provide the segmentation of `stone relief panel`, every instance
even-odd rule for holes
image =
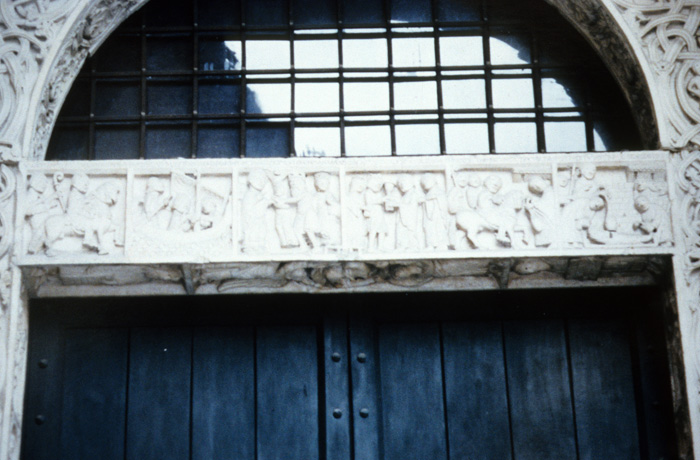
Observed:
[[[135,175],[133,181],[133,198],[129,204],[132,222],[128,236],[129,253],[154,256],[161,254],[190,254],[198,251],[202,257],[210,258],[222,253],[230,253],[232,244],[232,174],[224,175],[190,173],[179,171],[173,171],[169,174]]]
[[[340,200],[338,173],[322,171],[300,172],[266,169],[253,169],[244,173],[239,177],[240,203],[239,236],[240,249],[245,254],[250,255],[281,252],[290,253],[337,253],[341,251]]]
[[[126,217],[125,190],[126,181],[122,178],[100,174],[89,175],[84,172],[74,172],[66,173],[59,171],[48,174],[38,171],[27,176],[23,207],[23,252],[31,256],[42,256],[48,258],[87,254],[102,256],[123,254],[125,230],[124,226]]]
[[[49,163],[26,166],[22,215],[22,263],[63,263],[64,258],[81,258],[103,263],[105,259],[127,262],[206,262],[284,260],[351,260],[375,257],[474,257],[495,251],[653,250],[664,254],[673,245],[665,157],[636,155],[641,160],[587,163],[585,155],[552,155],[549,162],[503,157],[498,165],[476,158],[404,159],[400,162],[373,159],[372,163],[333,159],[310,162],[287,160],[264,162],[229,160],[99,164],[76,161],[74,170],[65,171]],[[122,173],[105,173],[121,167]]]

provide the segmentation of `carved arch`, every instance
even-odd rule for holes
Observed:
[[[1,4],[0,19],[9,29],[2,32],[0,44],[0,91],[3,97],[0,109],[0,153],[3,160],[43,159],[55,120],[73,81],[88,55],[96,50],[106,37],[131,14],[145,4],[146,0],[10,0]],[[681,33],[696,24],[696,0],[678,0],[653,8],[637,5],[638,0],[547,0],[576,26],[599,52],[620,83],[633,106],[646,146],[676,146],[680,143],[694,142],[700,145],[700,129],[694,128],[700,121],[700,86],[695,78],[695,68],[700,72],[700,65],[670,65],[676,84],[667,84],[674,93],[678,88],[684,95],[677,105],[668,102],[667,91],[654,91],[659,67],[648,63],[658,56],[654,49],[665,51],[662,60],[687,58],[687,53],[695,51],[696,46],[685,39],[689,33]],[[17,118],[27,120],[23,127],[14,125]],[[656,39],[646,39],[656,31]],[[623,15],[628,19],[629,24],[624,24]],[[650,41],[650,46],[644,45],[644,40]],[[13,124],[13,130],[4,128]],[[19,76],[28,73],[21,81]],[[668,20],[662,20],[667,12]],[[674,129],[665,129],[667,124]]]

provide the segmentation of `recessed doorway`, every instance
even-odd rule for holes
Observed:
[[[344,295],[269,295],[32,300],[30,307],[30,344],[22,458],[26,460],[61,459],[141,460],[218,459],[266,460],[357,459],[386,460],[676,458],[668,364],[658,288]]]

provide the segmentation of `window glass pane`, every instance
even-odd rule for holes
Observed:
[[[73,85],[63,104],[60,114],[60,116],[88,116],[90,112],[90,84],[89,80],[82,80],[78,79]]]
[[[116,81],[98,81],[96,84],[96,93],[95,116],[108,116],[114,118],[139,115],[140,99],[140,82]]]
[[[507,123],[496,123],[494,128],[495,134],[495,145],[496,151],[506,153],[533,152],[537,152],[537,142],[536,127],[535,123],[523,122],[525,123]]]
[[[495,108],[534,108],[534,93],[532,80],[528,79],[493,79],[492,84],[493,104]]]
[[[301,69],[310,69],[337,68],[339,65],[338,52],[338,42],[335,40],[298,40],[294,42],[294,50],[295,67]]]
[[[335,157],[340,156],[340,128],[297,128],[294,133],[295,135],[295,145],[296,155],[302,157]]]
[[[227,40],[223,39],[200,39],[199,43],[198,64],[199,69],[204,71],[221,70],[241,70],[242,62],[242,46],[240,40]]]
[[[146,62],[147,71],[189,71],[193,68],[192,37],[175,37],[151,38],[147,39]]]
[[[526,64],[531,63],[529,43],[527,37],[516,35],[500,35],[491,37],[489,42],[490,46],[490,56],[492,65],[503,65]]]
[[[453,123],[445,124],[445,134],[446,150],[448,154],[454,154],[489,153],[489,144],[488,125],[480,123],[465,123],[461,124]]]
[[[139,136],[140,132],[138,124],[131,124],[126,126],[110,125],[96,126],[95,131],[95,142],[94,146],[95,150],[94,159],[139,159]]]
[[[347,127],[345,131],[346,151],[346,155],[351,156],[368,156],[391,155],[391,142],[389,126],[355,126],[353,127]]]
[[[336,8],[337,0],[294,0],[293,4],[294,10],[294,19],[295,25],[299,25],[303,26],[312,25],[324,26],[335,25],[337,18]]]
[[[432,21],[432,13],[431,0],[393,0],[391,3],[391,21],[399,23],[410,22],[428,22]]]
[[[183,115],[192,113],[192,89],[191,80],[187,79],[171,81],[148,80],[147,85],[147,113],[150,115],[161,115],[172,114]]]
[[[384,39],[352,39],[350,40],[343,40],[343,57],[344,67],[351,68],[388,67],[388,54],[387,41]]]
[[[344,107],[346,111],[389,111],[389,83],[369,83],[346,83],[344,86]]]
[[[145,159],[172,158],[190,158],[191,144],[191,128],[189,123],[148,123],[146,127],[145,154]]]
[[[251,70],[282,69],[286,69],[290,67],[290,45],[288,41],[276,40],[252,40],[246,42],[246,69]]]
[[[295,86],[295,111],[300,113],[321,112],[339,112],[339,83],[297,83]]]
[[[344,0],[344,9],[343,7],[344,21],[347,24],[364,24],[383,23],[385,20],[383,10],[384,0]]]
[[[199,27],[211,27],[215,26],[224,27],[240,27],[240,14],[241,8],[239,0],[198,0],[197,5],[197,22]]]
[[[432,81],[407,82],[397,83],[394,86],[394,96],[395,108],[398,110],[437,110],[437,89],[436,82]]]
[[[146,19],[145,24],[149,27],[161,27],[188,26],[192,24],[193,20],[193,8],[191,0],[168,0],[167,8],[164,8],[162,3],[155,2],[151,2],[144,7],[144,11]]]
[[[486,105],[485,84],[484,80],[478,79],[471,79],[469,80],[443,80],[442,84],[443,94],[443,106],[447,109],[485,109]]]
[[[402,38],[392,40],[392,51],[393,65],[396,67],[410,67],[435,66],[435,43],[433,38]]]
[[[251,26],[287,26],[289,21],[288,18],[288,5],[286,1],[274,0],[246,0],[246,14],[247,24]]]
[[[483,53],[483,41],[482,37],[440,37],[439,41],[440,49],[440,58],[442,66],[479,66],[484,64]]]
[[[197,158],[233,158],[239,156],[240,148],[240,131],[239,126],[228,122],[216,121],[199,122],[197,134]]]
[[[633,148],[642,148],[639,144],[639,139],[632,124],[631,119],[617,118],[608,118],[602,119],[594,120],[593,124],[594,140],[594,147],[596,151],[614,151]]]
[[[241,99],[240,90],[240,79],[236,78],[214,77],[206,77],[199,80],[198,88],[199,94],[198,101],[200,114],[231,114],[240,112],[240,103]]]
[[[396,146],[398,155],[433,154],[440,154],[439,128],[438,125],[426,124],[417,124],[415,125],[396,125]]]
[[[289,154],[289,129],[288,125],[259,126],[253,126],[249,125],[246,134],[246,157],[287,157]]]
[[[140,71],[141,65],[141,37],[132,35],[130,36],[118,36],[106,41],[104,45],[100,48],[100,52],[95,55],[94,62],[96,72],[136,72]]]
[[[81,126],[62,126],[58,125],[54,130],[48,147],[47,158],[54,160],[84,160],[88,159],[89,130],[87,125]]]
[[[478,21],[481,17],[480,10],[480,0],[436,0],[438,4],[438,20],[444,22]]]
[[[546,150],[552,152],[574,152],[587,150],[586,133],[585,123],[581,122],[549,122],[545,124],[545,136]]]
[[[246,105],[246,111],[249,113],[287,113],[291,111],[291,84],[251,84],[247,86]]]
[[[542,78],[542,95],[543,107],[563,108],[570,107],[580,107],[584,106],[585,102],[583,98],[583,94],[575,84],[567,79],[547,78]]]

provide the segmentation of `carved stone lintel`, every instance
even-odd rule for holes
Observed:
[[[135,263],[324,260],[366,260],[426,257],[454,258],[524,251],[538,254],[608,250],[670,253],[673,243],[666,175],[666,155],[660,154],[607,155],[594,165],[583,155],[548,155],[546,162],[535,155],[501,156],[496,165],[490,157],[405,159],[400,163],[375,159],[369,171],[364,161],[320,159],[310,164],[301,159],[264,162],[264,167],[254,160],[187,160],[143,163],[115,162],[110,163],[74,162],[68,167],[51,163],[25,164],[22,186],[20,265],[91,263]]]

